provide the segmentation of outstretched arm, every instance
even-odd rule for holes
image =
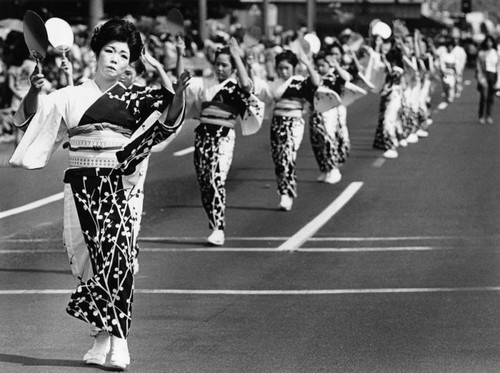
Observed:
[[[171,81],[164,69],[162,64],[157,60],[144,48],[141,55],[141,59],[144,64],[153,67],[157,72],[159,74],[162,86],[172,92],[175,92]]]
[[[73,86],[74,84],[73,71],[73,67],[71,63],[66,56],[64,56],[61,63],[61,67],[60,68],[66,78],[68,85]]]
[[[334,58],[332,58],[330,63],[332,64],[335,70],[344,81],[351,81],[353,78],[351,74],[346,70],[340,66],[339,62]]]
[[[240,85],[245,91],[250,92],[253,86],[240,53],[240,48],[235,38],[231,37],[228,42],[229,47],[231,55],[235,61],[236,65],[236,69]]]
[[[304,53],[299,53],[298,58],[301,63],[305,65],[309,75],[311,82],[313,86],[318,87],[321,83],[321,78],[319,74],[314,67],[312,60]]]
[[[183,109],[185,105],[185,91],[189,83],[190,78],[191,80],[191,76],[188,71],[184,71],[179,77],[177,85],[175,89],[175,94],[171,104],[169,108],[168,113],[166,119],[166,123],[176,120],[181,114]]]
[[[28,92],[24,98],[24,113],[26,118],[27,118],[37,112],[38,106],[39,95],[45,83],[45,78],[43,74],[39,72],[38,65],[34,70],[30,77],[31,86]]]
[[[184,70],[184,59],[183,59],[185,52],[186,47],[185,44],[184,38],[180,35],[179,34],[176,38],[176,49],[177,53],[176,68],[176,75],[178,79],[182,74]]]

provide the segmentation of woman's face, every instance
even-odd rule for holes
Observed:
[[[386,54],[390,51],[392,47],[392,43],[389,41],[384,41],[381,46],[381,52],[382,54]]]
[[[215,72],[217,79],[221,82],[231,77],[231,76],[233,72],[233,68],[231,63],[230,56],[226,54],[219,54],[216,59],[215,64]]]
[[[105,78],[118,81],[129,65],[130,59],[130,50],[127,42],[111,41],[102,48],[97,59],[97,71]]]
[[[135,70],[132,66],[129,65],[121,76],[120,78],[120,82],[124,84],[127,87],[131,87],[134,82],[137,76],[137,74]]]
[[[427,45],[425,42],[421,42],[419,45],[421,53],[427,53],[428,50]]]
[[[405,45],[409,50],[412,54],[414,51],[414,42],[412,37],[411,36],[407,36],[406,38],[405,36]]]
[[[317,70],[320,75],[324,75],[328,73],[330,69],[330,64],[324,59],[319,59],[316,63]]]
[[[342,53],[339,47],[332,47],[330,50],[330,51],[329,55],[333,58],[338,62],[341,62],[342,60]]]
[[[292,64],[285,60],[281,60],[283,61],[280,61],[276,68],[277,72],[279,78],[286,80],[290,78],[293,74],[294,69]]]

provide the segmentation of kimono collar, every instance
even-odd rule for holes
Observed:
[[[104,91],[101,91],[100,87],[98,85],[95,80],[96,79],[92,79],[91,81],[99,91],[103,94],[104,94],[110,91],[118,85],[119,85],[125,89],[127,89],[128,88],[124,86],[122,82],[118,81],[114,84]]]
[[[237,79],[233,76],[232,76],[228,78],[227,79],[220,83],[218,84],[221,86],[227,85],[226,84],[231,82],[237,84],[238,84],[238,83]]]

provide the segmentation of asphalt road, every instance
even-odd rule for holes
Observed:
[[[471,83],[461,98],[444,110],[435,111],[429,137],[401,151],[398,160],[383,160],[381,152],[371,148],[377,119],[378,97],[371,95],[350,106],[348,121],[353,146],[351,157],[342,169],[343,180],[334,186],[316,183],[318,172],[307,135],[298,156],[299,195],[291,212],[277,211],[278,199],[270,154],[268,125],[253,137],[238,137],[234,161],[228,180],[227,241],[222,249],[205,246],[208,226],[201,204],[191,154],[173,155],[193,145],[193,124],[188,124],[167,150],[153,155],[148,175],[141,241],[140,270],[137,280],[133,322],[129,343],[132,360],[130,372],[220,373],[409,372],[500,372],[500,255],[498,250],[500,219],[500,146],[500,114],[495,113],[496,125],[479,125],[476,116],[478,95]],[[85,324],[65,314],[65,307],[74,284],[61,242],[62,222],[61,178],[66,162],[64,151],[58,151],[47,170],[25,171],[4,166],[11,148],[3,143],[0,149],[0,300],[0,372],[91,372],[105,369],[84,366],[80,359],[92,343]],[[55,201],[33,208],[29,203],[53,196]]]

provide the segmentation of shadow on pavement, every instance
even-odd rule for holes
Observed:
[[[0,268],[0,272],[21,272],[42,273],[53,273],[58,274],[71,275],[72,274],[71,270],[49,270],[51,269],[46,270],[40,269],[27,269],[17,268],[19,269],[13,268]]]
[[[0,362],[19,364],[25,366],[42,366],[65,367],[79,367],[86,368],[84,367],[95,368],[101,368],[101,370],[108,370],[105,367],[85,365],[83,361],[77,360],[51,359],[47,359],[35,358],[27,356],[8,354],[4,354],[0,353]]]

